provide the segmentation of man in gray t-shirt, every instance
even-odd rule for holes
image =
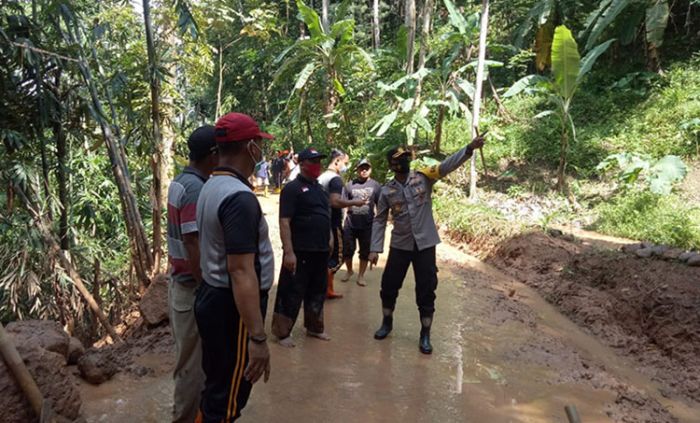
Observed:
[[[216,137],[220,163],[202,189],[197,205],[197,222],[200,232],[200,260],[203,282],[196,295],[195,314],[202,341],[202,367],[206,376],[200,410],[203,423],[229,422],[237,419],[247,402],[254,383],[262,376],[267,382],[270,371],[270,360],[264,325],[268,291],[272,283],[274,269],[273,254],[268,233],[268,226],[248,178],[253,174],[256,164],[262,160],[262,141],[273,137],[261,131],[253,118],[239,113],[229,113],[220,118],[216,125]]]
[[[360,262],[359,271],[356,283],[360,286],[365,286],[364,275],[368,265],[368,258],[370,251],[372,225],[376,204],[380,195],[381,185],[371,177],[372,166],[368,160],[363,159],[356,166],[357,177],[346,184],[344,190],[345,199],[353,200],[357,199],[367,202],[359,206],[353,206],[348,208],[343,228],[343,258],[348,271],[341,281],[348,282],[354,273],[352,263],[357,244],[359,244],[359,254]]]

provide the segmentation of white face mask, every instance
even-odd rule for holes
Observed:
[[[341,174],[345,174],[347,171],[348,170],[346,165],[344,163],[339,170],[340,175]]]

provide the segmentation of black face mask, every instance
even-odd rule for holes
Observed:
[[[411,160],[408,156],[403,156],[392,162],[392,170],[397,173],[402,173],[404,174],[409,173]]]

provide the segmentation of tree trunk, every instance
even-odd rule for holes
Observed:
[[[153,265],[146,233],[132,188],[121,143],[114,136],[111,128],[104,118],[104,111],[95,85],[81,49],[77,51],[81,60],[77,65],[88,90],[95,113],[95,118],[100,126],[111,163],[114,176],[119,192],[132,253],[132,261],[141,284],[145,286],[150,283],[149,275]],[[82,46],[82,38],[79,28],[69,25],[67,35],[71,44]]]
[[[57,162],[56,177],[58,188],[58,194],[60,206],[59,231],[59,241],[62,250],[69,250],[70,246],[68,231],[68,218],[70,209],[70,205],[68,187],[68,170],[67,163],[68,151],[66,135],[63,126],[63,110],[59,107],[56,111],[57,115],[51,120],[52,130],[56,145],[56,156]],[[62,101],[65,101],[60,95],[62,70],[59,69],[55,77],[55,96]]]
[[[407,41],[406,39],[407,54],[406,73],[410,74],[414,73],[414,50],[416,27],[416,11],[415,0],[406,0],[405,11],[405,25],[407,29]]]
[[[310,119],[310,115],[309,117],[308,112],[305,117],[306,128],[307,132],[307,141],[308,145],[312,145],[313,143],[313,134]]]
[[[322,0],[322,23],[323,29],[326,34],[328,34],[330,29],[329,22],[328,10],[329,8],[329,0]]]
[[[483,90],[483,84],[485,63],[489,13],[489,0],[482,0],[482,9],[479,50],[473,107],[472,116],[472,129],[471,127],[472,138],[476,137],[480,116],[481,99]],[[476,152],[471,156],[470,173],[470,183],[469,198],[473,201],[478,201],[477,187],[476,187],[478,176],[476,168]]]
[[[565,112],[561,119],[562,127],[559,164],[557,174],[557,189],[564,194],[568,194],[568,184],[566,178],[566,173],[568,150],[568,137],[567,120],[568,112]]]
[[[431,20],[433,4],[433,0],[425,0],[423,6],[422,13],[421,11],[422,24],[420,44],[418,68],[419,70],[425,66],[426,55],[428,51],[428,43],[430,34]],[[421,101],[422,81],[418,79],[416,89],[414,107],[417,108]]]
[[[326,142],[330,147],[333,143],[333,138],[334,130],[327,127],[333,120],[332,114],[334,113],[338,100],[338,95],[334,87],[333,82],[335,80],[336,76],[335,70],[331,68],[327,70],[328,80],[326,86],[326,90],[324,106],[324,119],[326,122]]]
[[[433,154],[439,154],[441,149],[441,143],[443,124],[445,116],[446,110],[446,106],[440,104],[438,111],[438,115],[435,127],[435,135],[432,150]]]
[[[374,49],[376,50],[380,48],[380,23],[379,4],[379,0],[373,0],[373,6],[372,25],[373,39]]]
[[[491,90],[492,90],[493,98],[497,105],[499,115],[501,115],[507,123],[512,123],[513,119],[511,115],[508,111],[503,103],[493,82],[489,74],[488,80]]]
[[[221,115],[221,101],[223,82],[223,45],[219,39],[219,72],[217,92],[217,98],[215,115],[215,119],[218,119]]]
[[[149,66],[149,78],[151,98],[151,113],[153,128],[154,153],[153,158],[153,202],[152,207],[153,245],[154,267],[157,272],[162,251],[162,229],[164,186],[167,175],[167,150],[161,130],[163,119],[161,112],[160,91],[160,81],[156,73],[158,68],[150,14],[150,0],[142,0]]]

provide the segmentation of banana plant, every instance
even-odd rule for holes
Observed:
[[[325,29],[318,14],[301,0],[296,1],[299,12],[299,18],[308,28],[310,36],[301,38],[285,50],[276,58],[274,63],[279,66],[275,74],[274,83],[278,83],[290,70],[303,66],[296,76],[296,81],[290,97],[296,93],[303,94],[307,89],[309,83],[316,75],[321,76],[325,82],[324,93],[324,118],[326,122],[326,142],[332,145],[333,131],[339,125],[332,120],[336,114],[336,107],[342,97],[347,94],[343,82],[343,73],[352,68],[358,68],[363,65],[369,69],[373,69],[373,60],[367,52],[355,43],[354,34],[355,23],[353,19],[342,19],[347,15],[349,2],[345,1],[336,7],[334,21],[328,30]]]
[[[415,88],[419,82],[432,72],[426,68],[421,68],[416,72],[405,76],[390,84],[379,82],[378,85],[380,93],[393,97],[393,102],[395,106],[394,110],[382,117],[369,131],[376,131],[376,136],[381,137],[396,123],[400,123],[406,134],[408,145],[413,145],[416,132],[419,127],[428,132],[433,131],[427,117],[430,111],[428,102],[421,103],[418,107],[414,107],[415,99]]]
[[[577,90],[587,74],[592,68],[598,58],[607,50],[614,40],[609,40],[595,47],[582,60],[579,53],[578,46],[571,32],[567,27],[562,25],[557,27],[554,34],[551,53],[552,73],[552,79],[536,75],[529,75],[518,81],[504,94],[505,98],[514,96],[528,89],[546,94],[554,108],[541,113],[535,116],[536,120],[548,116],[558,116],[560,123],[561,133],[559,162],[557,176],[557,188],[562,192],[569,192],[566,177],[567,158],[569,147],[569,136],[576,142],[576,128],[570,113],[572,101]]]
[[[590,50],[610,26],[616,21],[625,22],[615,28],[619,31],[618,38],[621,44],[626,45],[632,43],[637,36],[639,27],[643,26],[648,53],[649,69],[654,70],[659,70],[659,50],[664,41],[664,34],[667,26],[670,13],[670,8],[668,0],[602,0],[599,5],[589,16],[585,23],[585,28],[581,35],[581,39],[586,39],[586,50]]]

